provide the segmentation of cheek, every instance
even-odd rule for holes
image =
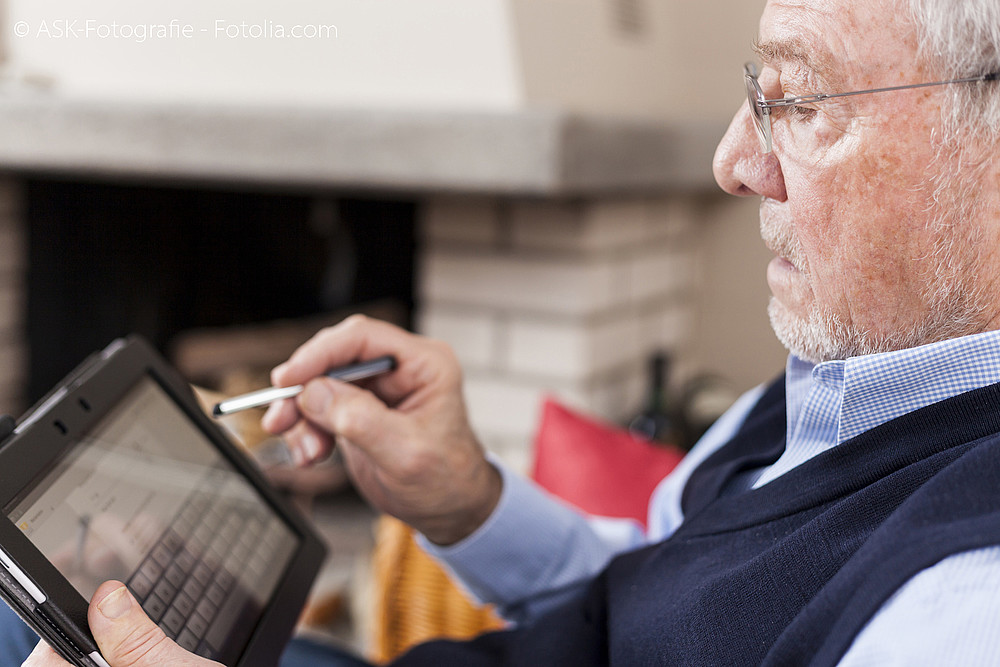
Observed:
[[[846,117],[842,118],[843,113],[831,112],[831,105],[819,109],[808,119],[797,119],[785,118],[773,123],[775,142],[795,146],[795,150],[802,155],[815,156],[818,162],[822,162],[832,151],[843,152],[842,144],[849,146],[854,143],[855,136]]]
[[[817,299],[838,310],[856,311],[860,308],[870,309],[891,296],[892,301],[906,300],[905,294],[911,290],[915,271],[914,258],[927,255],[921,248],[925,235],[919,208],[927,203],[919,201],[911,182],[906,182],[902,174],[908,164],[903,157],[890,151],[881,151],[835,164],[814,165],[795,172],[809,176],[789,183],[789,201],[793,203],[795,232],[805,255],[813,289]]]
[[[935,239],[929,224],[929,212],[933,204],[930,189],[924,186],[922,169],[915,169],[913,165],[927,165],[932,156],[883,151],[870,155],[859,161],[849,182],[841,182],[843,197],[839,200],[834,217],[839,221],[827,240],[831,244],[830,269],[838,275],[828,277],[843,291],[840,295],[856,322],[878,320],[885,326],[894,326],[921,311],[935,249]]]

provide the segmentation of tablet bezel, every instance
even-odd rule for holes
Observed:
[[[107,415],[142,378],[150,376],[217,450],[241,474],[301,540],[235,666],[275,664],[288,640],[325,554],[325,548],[313,527],[268,483],[255,463],[201,409],[190,387],[148,343],[136,335],[116,341],[84,362],[22,419],[13,433],[0,448],[0,508],[4,508]],[[87,622],[88,602],[5,515],[0,520],[0,543],[13,562],[37,584],[47,597],[86,637],[90,637]],[[14,609],[25,618],[26,608]],[[59,649],[65,658],[66,645]]]

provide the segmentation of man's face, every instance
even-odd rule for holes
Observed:
[[[948,87],[934,87],[833,99],[791,110],[773,109],[774,151],[769,155],[762,154],[747,105],[742,106],[716,152],[715,173],[722,188],[733,194],[762,196],[760,211],[762,238],[777,257],[768,265],[767,277],[773,296],[769,310],[777,335],[796,355],[815,361],[907,347],[991,328],[1000,308],[1000,285],[994,248],[1000,245],[994,220],[986,221],[968,210],[979,207],[983,173],[959,163],[959,156],[943,149],[938,124]],[[939,80],[917,62],[917,35],[902,0],[769,0],[760,23],[761,86],[767,99],[823,92],[844,92]]]

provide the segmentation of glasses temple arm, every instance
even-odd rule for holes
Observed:
[[[832,98],[853,96],[858,95],[918,88],[959,83],[984,82],[993,81],[1000,79],[1000,70],[979,76],[952,80],[905,85],[866,90],[841,93],[822,93],[797,97],[766,100],[762,100],[759,105],[770,108],[792,106],[817,102]]]

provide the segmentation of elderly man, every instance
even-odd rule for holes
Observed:
[[[415,525],[435,552],[481,596],[499,603],[520,625],[467,643],[431,643],[405,655],[400,664],[817,664],[1000,664],[1000,363],[1000,83],[1000,7],[995,0],[769,0],[756,46],[763,68],[745,70],[748,97],[718,148],[714,173],[731,194],[761,196],[761,235],[776,257],[768,267],[773,328],[792,353],[783,379],[749,393],[715,426],[653,496],[648,536],[622,524],[587,520],[562,508],[485,458],[466,422],[458,366],[446,348],[382,324],[358,319],[316,336],[273,374],[276,384],[310,383],[297,402],[276,406],[264,421],[272,431],[285,431],[304,462],[321,457],[337,442],[359,487],[375,505]],[[165,640],[120,585],[99,589],[91,609],[91,627],[112,666],[204,663]],[[367,391],[315,378],[333,364],[387,353],[398,355],[400,368]],[[43,646],[31,656],[35,666],[61,663]],[[328,654],[310,664],[343,664]]]

